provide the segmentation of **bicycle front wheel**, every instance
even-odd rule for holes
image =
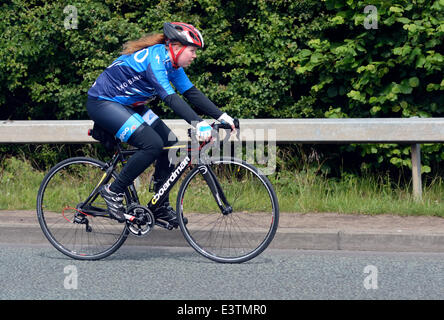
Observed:
[[[221,158],[212,161],[208,168],[217,182],[218,188],[225,197],[225,201],[233,210],[229,213],[222,213],[211,190],[204,179],[198,165],[186,176],[179,190],[176,207],[182,232],[189,243],[198,253],[216,262],[229,263],[239,263],[247,261],[255,257],[265,250],[272,240],[277,230],[279,218],[279,207],[277,197],[269,180],[254,167],[242,160],[231,158]],[[183,221],[184,216],[188,221],[186,226]]]
[[[107,209],[106,203],[99,194],[91,204],[95,211],[104,213],[100,216],[95,216],[84,213],[78,209],[98,185],[105,173],[104,169],[105,163],[95,159],[78,157],[64,160],[52,168],[43,179],[37,197],[37,210],[38,220],[43,232],[52,245],[61,252],[70,257],[82,260],[94,260],[103,258],[115,252],[125,241],[129,232],[124,223],[120,223],[108,217],[106,213]]]

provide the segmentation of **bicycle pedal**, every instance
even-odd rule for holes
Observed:
[[[175,227],[167,222],[165,222],[157,220],[155,221],[155,225],[156,225],[168,230],[171,230]]]

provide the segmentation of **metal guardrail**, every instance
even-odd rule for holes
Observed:
[[[241,129],[240,141],[272,141],[278,144],[289,143],[315,144],[388,143],[411,144],[413,195],[420,200],[422,193],[420,144],[427,143],[444,143],[444,118],[364,118],[360,119],[240,119]],[[28,121],[0,121],[0,143],[92,143],[97,142],[87,135],[87,130],[93,127],[93,122],[89,120],[37,121],[30,120]],[[188,124],[182,120],[163,120],[182,142],[188,140],[187,134]]]

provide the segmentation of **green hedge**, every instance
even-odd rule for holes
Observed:
[[[303,0],[299,1],[273,0],[224,1],[220,0],[150,1],[143,0],[115,1],[36,1],[15,0],[4,3],[0,8],[0,119],[88,119],[84,105],[87,91],[98,75],[118,56],[122,43],[153,31],[160,31],[164,21],[187,21],[203,31],[206,47],[187,72],[192,81],[223,109],[235,116],[245,118],[402,117],[441,117],[444,112],[443,90],[444,86],[443,71],[444,0],[427,1],[423,0],[403,1]],[[394,167],[410,166],[410,159],[406,148],[396,145],[361,145],[343,147],[342,151],[361,155],[361,168]],[[444,151],[440,145],[423,146],[424,171],[428,171],[444,157]],[[66,9],[67,4],[77,8],[78,23],[75,29],[65,29],[65,22],[72,22]],[[368,4],[377,8],[377,29],[369,29],[365,27],[372,17],[363,11]],[[164,117],[175,117],[164,105],[161,112]]]

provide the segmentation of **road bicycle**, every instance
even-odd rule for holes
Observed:
[[[276,233],[279,220],[279,206],[277,196],[268,178],[257,168],[243,160],[232,157],[214,156],[201,151],[210,146],[215,146],[221,141],[216,137],[221,129],[231,129],[225,124],[213,124],[213,136],[205,142],[197,142],[194,129],[189,129],[188,133],[192,141],[185,146],[174,146],[169,148],[186,147],[186,151],[160,189],[145,206],[140,203],[136,183],[131,184],[124,193],[125,222],[120,223],[108,214],[105,202],[98,192],[104,184],[110,183],[117,177],[119,168],[138,149],[125,149],[116,138],[116,152],[109,161],[105,162],[93,158],[81,157],[70,158],[60,162],[50,169],[41,183],[37,197],[37,214],[39,223],[43,232],[51,244],[62,253],[74,259],[87,260],[95,260],[105,258],[120,248],[130,234],[140,237],[148,235],[154,228],[173,229],[171,225],[165,222],[155,220],[153,213],[180,179],[180,187],[177,192],[176,210],[180,229],[188,242],[198,253],[211,260],[223,263],[241,263],[256,257],[268,247]]]

